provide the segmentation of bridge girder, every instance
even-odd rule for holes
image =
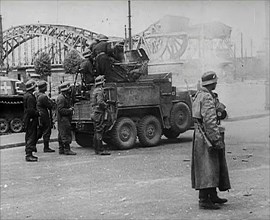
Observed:
[[[18,47],[28,41],[41,36],[45,36],[51,38],[60,43],[64,45],[70,49],[72,48],[77,49],[81,55],[84,50],[93,40],[97,33],[89,31],[88,30],[71,26],[62,25],[42,24],[31,24],[29,25],[24,25],[13,27],[3,32],[3,59],[5,59]]]

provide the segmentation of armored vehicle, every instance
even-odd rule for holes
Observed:
[[[177,138],[179,134],[185,132],[193,126],[191,111],[191,99],[189,91],[180,92],[176,93],[176,87],[172,86],[172,73],[147,74],[144,70],[144,74],[140,74],[140,77],[134,81],[113,83],[115,82],[106,83],[104,89],[109,105],[107,112],[107,130],[104,137],[104,141],[112,147],[120,149],[128,149],[134,147],[137,137],[142,147],[158,145],[163,134],[168,138]],[[92,88],[88,97],[80,100],[74,104],[74,114],[72,120],[72,124],[76,142],[83,147],[91,147],[94,133],[94,126],[91,117],[92,110],[91,99]],[[145,63],[145,59],[139,59],[143,53],[133,51],[137,56],[138,63]],[[118,66],[124,65],[123,69],[126,69],[126,66],[134,65],[141,66],[134,61],[129,63],[118,64]],[[138,69],[137,73],[141,72]]]
[[[23,129],[23,94],[23,84],[21,81],[14,79],[2,76],[0,76],[0,134],[3,134],[9,132],[16,132],[14,133],[21,132]]]

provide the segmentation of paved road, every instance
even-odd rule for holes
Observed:
[[[215,211],[199,210],[197,201],[198,193],[191,189],[190,176],[190,161],[192,132],[187,132],[175,141],[163,140],[160,146],[149,148],[138,148],[125,151],[113,151],[111,156],[102,157],[94,155],[93,149],[80,148],[73,142],[73,150],[77,152],[78,156],[63,156],[56,153],[48,154],[41,153],[42,145],[38,145],[39,163],[25,163],[24,158],[24,148],[22,147],[1,150],[1,219],[269,219],[269,117],[235,122],[224,122],[226,128],[227,156],[232,186],[230,192],[221,193],[221,196],[228,198],[229,202],[223,206],[221,210]],[[58,144],[53,143],[52,147],[56,149]]]

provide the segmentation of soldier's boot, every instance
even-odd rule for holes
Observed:
[[[102,140],[99,140],[97,141],[99,146],[98,149],[99,147],[99,153],[98,154],[103,156],[110,155],[111,155],[110,152],[109,152],[105,149],[103,145]]]
[[[50,148],[49,147],[49,141],[44,141],[44,147],[43,152],[45,153],[49,153],[54,152],[56,151]]]
[[[63,143],[59,142],[58,141],[59,145],[59,154],[64,154],[64,147]]]
[[[210,198],[213,203],[215,203],[222,204],[227,202],[228,200],[224,198],[219,198],[217,194],[216,188],[211,188],[210,193]]]
[[[199,208],[202,209],[206,209],[215,210],[220,209],[220,207],[214,204],[211,200],[209,196],[209,190],[207,189],[202,189],[200,190],[199,191]]]
[[[28,162],[37,162],[38,161],[38,157],[33,156],[32,153],[33,152],[28,152],[26,155],[25,160]]]
[[[98,141],[95,135],[94,134],[93,142],[93,146],[95,151],[96,152],[94,153],[98,155],[100,150],[99,148]]]
[[[67,155],[75,155],[78,154],[74,152],[70,149],[70,145],[68,144],[64,144],[64,154]]]

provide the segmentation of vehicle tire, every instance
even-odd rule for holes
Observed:
[[[111,143],[113,143],[113,145],[119,149],[123,150],[132,148],[135,144],[136,139],[137,135],[137,131],[135,123],[129,118],[125,117],[124,117],[117,119],[114,126],[111,131],[111,135],[112,139]]]
[[[163,132],[164,136],[168,139],[175,139],[179,136],[180,132],[176,132],[171,129],[164,129]]]
[[[157,145],[160,141],[162,133],[162,130],[160,122],[155,116],[149,115],[141,119],[138,125],[138,137],[140,142],[142,146],[153,146]]]
[[[7,120],[2,118],[0,120],[0,133],[2,134],[6,133],[9,129],[9,125]]]
[[[192,119],[191,111],[188,105],[182,102],[180,102],[175,104],[174,104],[171,111],[170,120],[171,130],[175,133],[182,133],[189,129],[191,125]]]
[[[10,128],[12,132],[17,133],[22,132],[23,128],[23,123],[21,119],[19,118],[15,118],[11,120],[10,124]]]
[[[93,148],[93,135],[85,133],[75,132],[75,139],[76,143],[82,147],[87,148]]]

